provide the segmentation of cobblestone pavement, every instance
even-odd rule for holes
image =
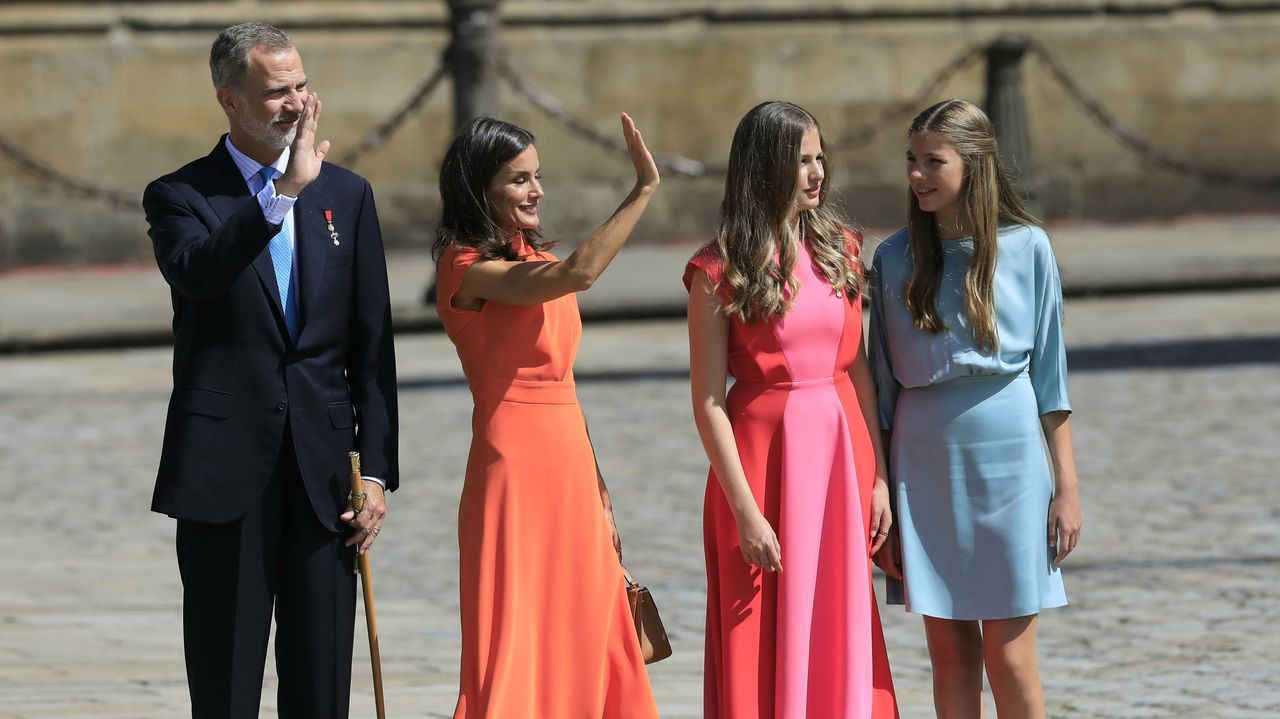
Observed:
[[[1270,626],[1280,610],[1280,496],[1273,487],[1280,460],[1280,290],[1072,301],[1068,307],[1068,341],[1087,370],[1072,375],[1076,439],[1086,516],[1083,545],[1065,569],[1071,605],[1041,618],[1041,665],[1052,717],[1268,717],[1280,714],[1280,636]],[[2,533],[9,559],[0,592],[0,717],[179,717],[187,714],[172,520],[147,512],[168,390],[168,349],[0,357],[0,455],[10,516]],[[580,394],[616,505],[630,569],[653,589],[673,638],[675,656],[650,670],[664,717],[700,716],[704,583],[699,521],[706,466],[688,411],[684,326],[679,321],[588,325],[579,363]],[[392,496],[391,517],[374,553],[389,716],[448,716],[454,699],[458,649],[455,514],[468,441],[470,400],[451,348],[441,334],[400,337],[404,489]],[[932,716],[928,664],[919,619],[893,607],[883,613],[904,718]],[[373,716],[362,625],[358,635],[353,717]],[[268,671],[262,714],[273,717],[274,676]]]
[[[1066,289],[1077,296],[1191,288],[1206,289],[1280,286],[1280,217],[1269,215],[1236,215],[1119,224],[1076,222],[1055,223],[1049,227]],[[54,349],[161,345],[170,340],[172,313],[168,289],[151,261],[112,265],[60,266],[0,271],[0,306],[24,309],[0,315],[0,353],[33,348]],[[688,258],[698,247],[696,239],[630,244],[593,291],[579,297],[584,317],[678,316],[686,298],[679,279]],[[395,252],[387,258],[393,315],[398,328],[439,327],[436,315],[420,301],[435,268],[426,247]],[[897,228],[866,230],[867,258],[881,241]],[[564,257],[573,246],[568,242],[555,250]]]

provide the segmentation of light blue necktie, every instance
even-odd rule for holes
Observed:
[[[272,260],[287,329],[291,341],[296,342],[298,335],[298,318],[296,293],[297,287],[294,274],[294,252],[292,239],[289,232],[287,220],[281,224],[281,230],[269,241],[269,250]],[[265,166],[258,173],[263,182],[264,186],[276,176],[277,172],[274,167]]]

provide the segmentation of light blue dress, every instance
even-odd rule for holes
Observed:
[[[937,300],[938,313],[950,330],[934,334],[916,329],[904,301],[912,262],[905,228],[880,245],[874,257],[868,347],[877,384],[881,427],[892,432],[889,461],[903,556],[904,583],[889,581],[886,601],[905,604],[908,611],[934,617],[969,620],[1013,618],[1066,604],[1065,589],[1048,543],[1047,520],[1053,485],[1038,416],[1055,411],[1069,411],[1060,280],[1048,236],[1039,228],[1011,224],[1000,229],[994,287],[999,345],[997,352],[977,348],[964,311],[964,278],[973,250],[972,239],[942,241],[944,274]]]

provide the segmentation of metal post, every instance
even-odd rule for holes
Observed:
[[[500,49],[498,35],[500,24],[498,10],[501,0],[449,0],[451,43],[444,53],[451,72],[455,107],[455,129],[459,129],[468,121],[479,116],[495,116],[499,113],[497,63]],[[434,305],[437,299],[437,289],[434,278],[424,293],[423,304]]]
[[[986,48],[987,64],[987,80],[986,111],[993,122],[1001,154],[1015,187],[1032,209],[1038,204],[1038,188],[1031,149],[1030,133],[1023,87],[1022,62],[1028,48],[1027,40],[1014,36],[1005,36],[994,41]]]
[[[498,33],[500,25],[498,9],[501,0],[449,0],[451,44],[445,53],[452,72],[455,103],[455,123],[459,128],[469,120],[480,115],[495,116],[498,112],[498,92],[497,55],[499,51]]]

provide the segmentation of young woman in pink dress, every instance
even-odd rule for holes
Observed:
[[[687,265],[692,398],[695,420],[712,468],[705,496],[704,529],[708,590],[704,704],[706,717],[877,719],[898,716],[871,578],[871,556],[885,540],[891,522],[886,468],[877,427],[874,386],[861,336],[863,276],[860,235],[849,230],[828,203],[829,171],[819,124],[810,113],[788,102],[766,102],[752,109],[739,124],[732,143],[726,187],[715,237]]]

